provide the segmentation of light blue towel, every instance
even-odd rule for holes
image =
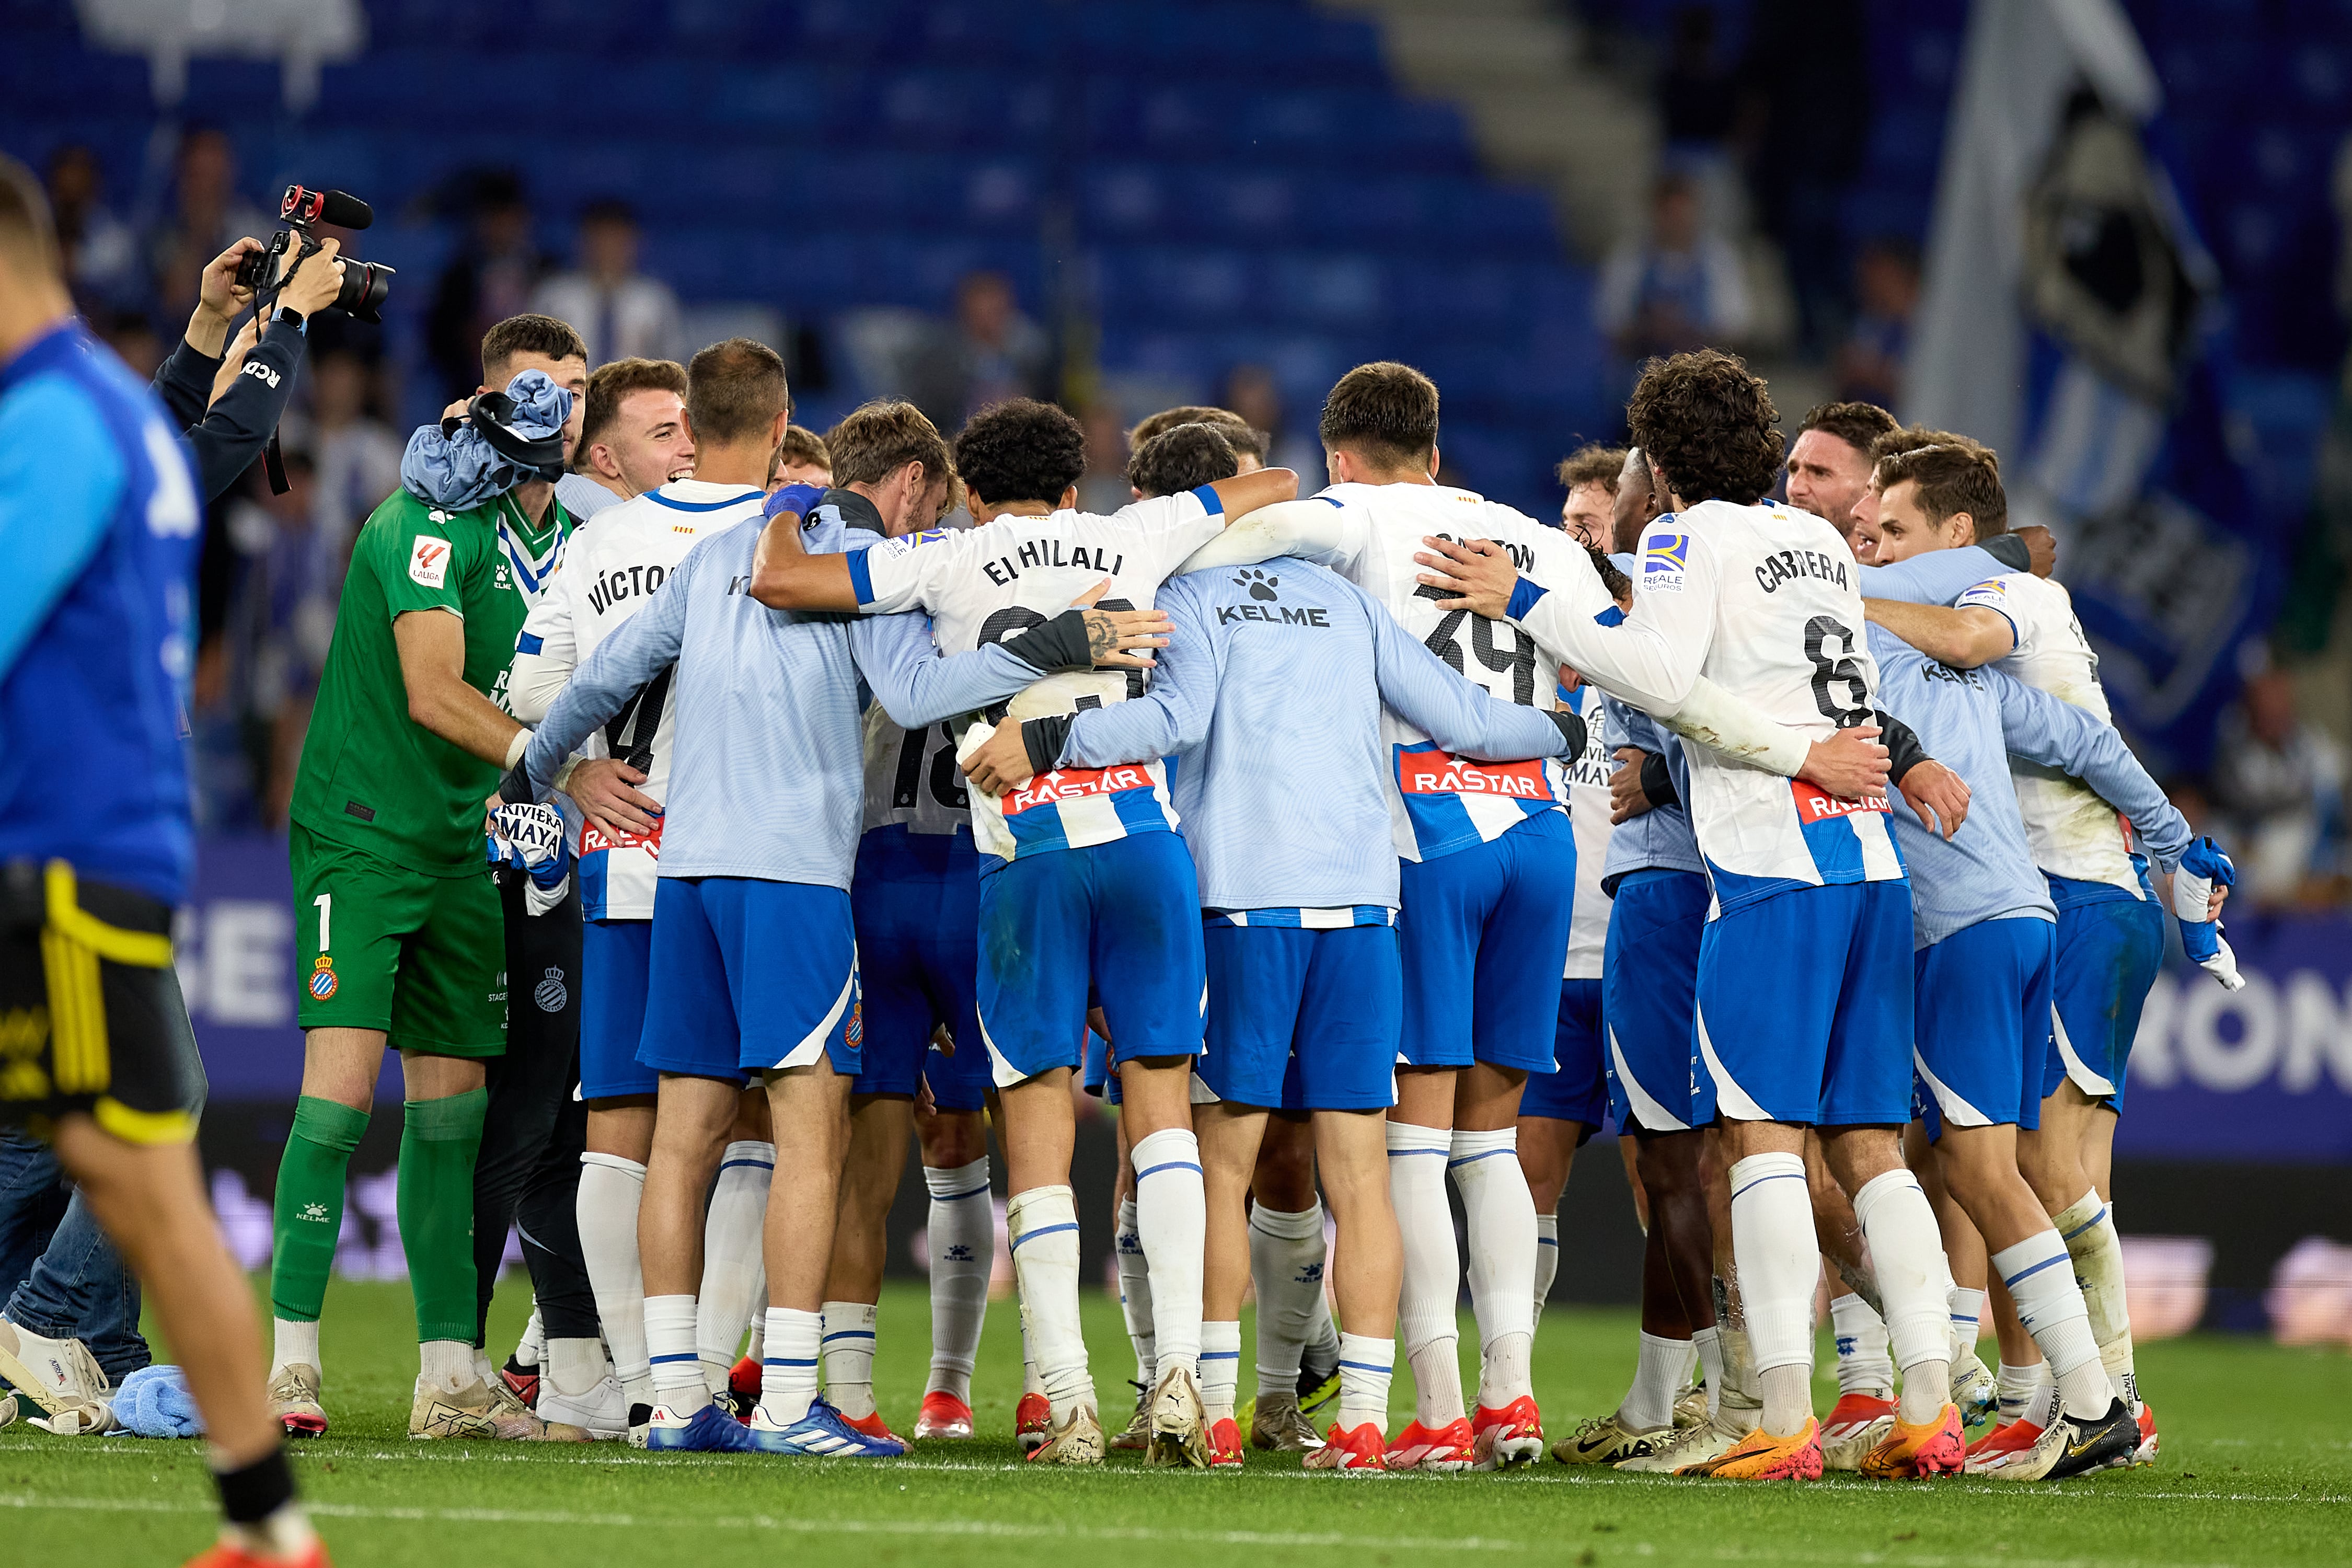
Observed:
[[[445,435],[440,423],[419,427],[413,435],[402,459],[403,486],[430,504],[454,510],[472,510],[534,477],[533,471],[500,453],[468,423],[460,422],[454,435]],[[541,370],[520,372],[506,389],[517,406],[511,428],[528,439],[540,439],[560,433],[569,417],[573,396]]]
[[[182,1438],[203,1436],[205,1428],[190,1393],[181,1367],[159,1364],[144,1367],[127,1374],[110,1402],[117,1422],[139,1437]]]

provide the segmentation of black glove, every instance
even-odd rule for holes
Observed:
[[[1881,710],[1873,716],[1881,730],[1880,742],[1887,747],[1890,754],[1890,782],[1898,784],[1912,768],[1921,763],[1932,760],[1914,731],[1900,721]]]
[[[2005,532],[1979,542],[1980,546],[2012,571],[2024,572],[2031,570],[2031,553],[2024,541],[2013,533]]]
[[[1653,808],[1680,805],[1679,796],[1675,785],[1671,771],[1663,753],[1645,752],[1639,776],[1640,788]]]
[[[1022,725],[1022,736],[1033,773],[1046,773],[1056,769],[1072,725],[1072,715],[1055,715],[1025,721]]]
[[[1559,731],[1566,744],[1559,755],[1566,758],[1573,758],[1580,755],[1586,747],[1587,732],[1584,721],[1579,714],[1563,708],[1554,708],[1548,715]]]
[[[1063,670],[1093,668],[1094,661],[1084,610],[1075,607],[1030,628],[1003,646],[1043,675]]]

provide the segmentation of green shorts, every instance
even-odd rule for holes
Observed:
[[[317,835],[297,822],[289,826],[301,990],[297,1021],[302,1028],[348,1027],[387,1031],[391,1048],[468,1058],[498,1057],[505,1053],[507,990],[502,910],[498,889],[488,870],[447,879],[420,875]]]

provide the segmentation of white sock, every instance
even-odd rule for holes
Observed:
[[[1538,1323],[1550,1289],[1556,1277],[1559,1260],[1558,1216],[1556,1213],[1538,1215],[1536,1220],[1537,1247],[1532,1321]]]
[[[1693,1342],[1706,1393],[1709,1417],[1713,1418],[1720,1408],[1726,1374],[1723,1331],[1718,1324],[1694,1331]]]
[[[1889,1334],[1884,1320],[1857,1294],[1851,1293],[1833,1297],[1831,1305],[1837,1362],[1836,1373],[1841,1394],[1864,1394],[1881,1399],[1894,1398],[1895,1370],[1889,1352]]]
[[[546,1338],[540,1310],[535,1297],[532,1310],[513,1354],[514,1361],[521,1367],[539,1368],[545,1357]]]
[[[1339,1371],[1341,1381],[1337,1426],[1350,1430],[1369,1421],[1385,1436],[1395,1346],[1392,1340],[1341,1333]]]
[[[745,1340],[744,1355],[756,1363],[763,1361],[765,1342],[765,1308],[753,1314]],[[761,1288],[757,1299],[764,1301],[766,1294],[763,1268]]]
[[[2092,1420],[2104,1414],[2116,1395],[2093,1336],[2083,1292],[2075,1281],[2063,1241],[2053,1227],[1992,1255],[1991,1263],[2010,1292],[2021,1321],[2032,1336],[2060,1390],[2066,1415]]]
[[[302,1364],[321,1370],[320,1345],[320,1324],[318,1321],[299,1321],[279,1318],[273,1320],[274,1345],[269,1374],[273,1381],[289,1364]]]
[[[2053,1219],[2069,1252],[2102,1360],[2119,1394],[2137,1415],[2140,1405],[2121,1249],[2112,1205],[2102,1203],[2094,1189]]]
[[[725,1390],[747,1325],[763,1294],[763,1226],[776,1154],[773,1143],[743,1140],[727,1145],[712,1190],[705,1223],[704,1264],[698,1296],[698,1345],[706,1378],[716,1394]]]
[[[1202,1321],[1202,1344],[1199,1360],[1201,1393],[1207,1424],[1234,1419],[1237,1394],[1240,1334],[1239,1321]]]
[[[552,1339],[547,1342],[541,1363],[545,1383],[560,1394],[571,1396],[583,1395],[594,1389],[606,1375],[608,1365],[602,1340],[591,1337]]]
[[[1954,1282],[1948,1293],[1953,1363],[1957,1363],[1963,1353],[1974,1356],[1981,1333],[1981,1315],[1986,1291],[1961,1287]]]
[[[650,1296],[644,1299],[643,1314],[656,1403],[679,1416],[689,1416],[710,1402],[710,1389],[703,1375],[695,1339],[697,1307],[693,1295]]]
[[[772,1306],[766,1312],[766,1346],[762,1363],[761,1410],[770,1426],[787,1426],[803,1418],[817,1395],[824,1320],[822,1313]]]
[[[1385,1127],[1391,1194],[1402,1237],[1403,1268],[1399,1322],[1400,1336],[1416,1384],[1416,1420],[1433,1432],[1466,1415],[1459,1375],[1457,1310],[1459,1267],[1451,1213],[1444,1193],[1444,1163],[1451,1146],[1451,1131],[1391,1121]]]
[[[426,1341],[419,1344],[420,1378],[444,1389],[456,1391],[480,1378],[475,1360],[475,1347],[464,1341]]]
[[[1644,1331],[1640,1333],[1636,1376],[1618,1412],[1621,1425],[1640,1432],[1654,1431],[1672,1425],[1674,1407],[1692,1362],[1694,1347],[1691,1341],[1663,1338]]]
[[[1132,1145],[1139,1232],[1151,1271],[1156,1373],[1163,1377],[1172,1365],[1188,1366],[1198,1380],[1206,1219],[1205,1193],[1196,1135],[1188,1129],[1171,1128],[1151,1134]]]
[[[1871,1253],[1879,1285],[1893,1360],[1903,1374],[1898,1414],[1904,1423],[1916,1425],[1932,1421],[1949,1399],[1949,1279],[1932,1208],[1911,1171],[1898,1168],[1876,1176],[1853,1195],[1853,1206]]]
[[[1255,1367],[1260,1394],[1292,1392],[1297,1385],[1307,1341],[1313,1331],[1322,1300],[1326,1248],[1320,1200],[1305,1211],[1276,1211],[1260,1205],[1252,1210],[1249,1225],[1251,1270],[1256,1295]]]
[[[1024,1397],[1032,1394],[1043,1395],[1045,1392],[1044,1381],[1038,1371],[1028,1326],[1025,1306],[1019,1310],[1024,1373],[1023,1394]]]
[[[1072,1188],[1064,1184],[1033,1188],[1014,1195],[1008,1206],[1008,1229],[1030,1351],[1042,1388],[1049,1399],[1056,1424],[1080,1405],[1092,1406],[1094,1398],[1078,1307],[1079,1237]]]
[[[1537,1218],[1524,1172],[1517,1160],[1516,1127],[1486,1131],[1455,1131],[1451,1134],[1448,1169],[1463,1202],[1467,1226],[1468,1278],[1483,1356],[1478,1404],[1497,1410],[1532,1393],[1529,1371],[1537,1268]]]
[[[875,1414],[877,1407],[873,1393],[872,1372],[877,1347],[877,1308],[875,1304],[829,1301],[823,1305],[821,1352],[824,1388],[830,1402],[847,1418],[860,1419]]]
[[[1318,1384],[1336,1371],[1340,1353],[1340,1333],[1330,1310],[1328,1294],[1318,1289],[1308,1335],[1302,1351],[1302,1373],[1314,1373]]]
[[[636,1223],[646,1175],[645,1164],[614,1155],[586,1152],[581,1157],[582,1169],[575,1207],[583,1257],[592,1287],[604,1335],[626,1399],[631,1405],[654,1403],[645,1319],[645,1299]]]
[[[1148,1390],[1156,1383],[1156,1348],[1152,1319],[1153,1306],[1150,1265],[1138,1231],[1138,1210],[1133,1195],[1122,1200],[1118,1212],[1115,1248],[1123,1318],[1135,1354],[1137,1370],[1135,1381]]]
[[[2038,1361],[2019,1367],[2003,1361],[2000,1365],[1997,1375],[1998,1421],[2006,1424],[2029,1417],[2038,1407],[2044,1394],[2054,1391],[2054,1382],[2050,1375],[2047,1362]]]
[[[964,1165],[951,1168],[923,1167],[929,1197],[928,1238],[933,1351],[926,1393],[943,1392],[969,1405],[971,1376],[985,1316],[994,1241],[988,1157],[984,1155]]]
[[[1738,1161],[1729,1174],[1731,1216],[1748,1336],[1763,1399],[1763,1429],[1775,1436],[1793,1436],[1811,1415],[1807,1392],[1812,1352],[1811,1313],[1821,1265],[1802,1159],[1794,1152],[1766,1152]],[[1785,1385],[1790,1380],[1772,1376],[1784,1368],[1803,1368],[1793,1398]]]

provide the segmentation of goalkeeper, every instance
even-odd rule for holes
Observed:
[[[482,342],[485,374],[507,393],[475,399],[469,431],[421,432],[403,464],[404,485],[370,517],[357,542],[293,794],[289,835],[301,978],[299,1020],[306,1033],[303,1086],[277,1178],[271,1289],[276,1335],[269,1389],[273,1413],[291,1435],[324,1433],[318,1319],[341,1225],[347,1164],[368,1122],[385,1048],[400,1051],[405,1091],[397,1187],[399,1226],[415,1302],[421,1363],[409,1424],[412,1436],[540,1436],[546,1430],[510,1400],[500,1400],[478,1366],[474,1165],[487,1111],[486,1063],[506,1051],[508,983],[500,891],[483,867],[482,802],[529,736],[497,703],[530,595],[549,573],[572,521],[551,495],[585,374],[584,350],[572,328],[544,316],[521,316],[496,324]]]

